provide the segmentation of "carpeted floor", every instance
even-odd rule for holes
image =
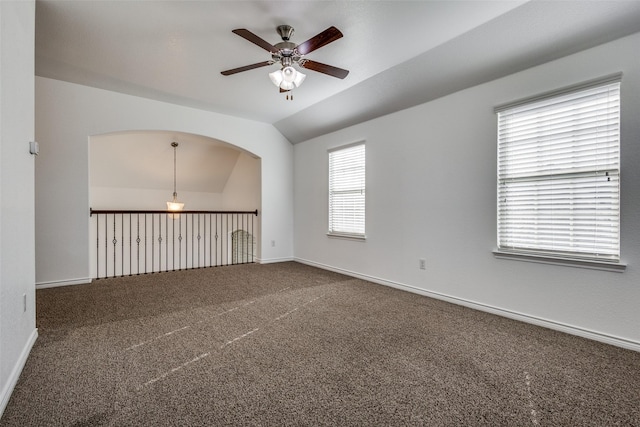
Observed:
[[[88,285],[37,290],[39,336],[0,424],[4,426],[209,426],[235,425],[258,426],[462,426],[583,426],[640,425],[640,354],[340,275],[296,263],[256,264],[101,280]]]

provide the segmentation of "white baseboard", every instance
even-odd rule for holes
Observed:
[[[640,352],[640,342],[614,336],[562,323],[488,305],[432,291],[425,290],[420,288],[367,275],[299,258],[295,258],[294,260],[301,263],[368,281],[378,284],[399,289],[448,302],[512,319],[581,337],[627,349]]]
[[[4,386],[0,395],[0,419],[4,411],[9,402],[12,393],[15,387],[29,355],[38,335],[37,329],[34,329],[26,343],[21,353],[19,358],[13,368],[7,382]]]
[[[76,279],[71,279],[54,281],[44,282],[40,282],[36,283],[36,289],[40,289],[56,287],[65,286],[85,284],[90,284],[92,280],[91,278],[80,278]]]
[[[262,264],[278,263],[283,262],[288,262],[296,260],[292,257],[286,257],[284,258],[278,258],[260,259],[256,259],[257,263]]]

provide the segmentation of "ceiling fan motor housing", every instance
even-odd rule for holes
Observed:
[[[299,61],[300,56],[295,53],[295,48],[298,46],[294,43],[285,41],[273,45],[279,50],[278,54],[273,54],[272,59],[277,62],[282,61],[284,66],[289,65],[292,61],[295,62]],[[287,62],[287,64],[284,63]]]
[[[289,41],[294,32],[294,28],[288,25],[281,25],[276,28],[277,32],[281,37],[283,41],[274,45],[279,51],[278,53],[272,55],[272,59],[276,62],[281,62],[283,67],[291,66],[291,64],[300,60],[300,55],[296,54],[295,50],[298,45]]]
[[[278,33],[285,42],[289,41],[294,32],[294,28],[288,25],[281,25],[277,27],[277,31]]]

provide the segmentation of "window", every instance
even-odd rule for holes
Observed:
[[[619,262],[619,203],[620,199],[619,180],[620,175],[619,154],[620,77],[598,82],[496,109],[498,120],[498,151],[497,228],[498,250],[574,260]]]
[[[329,235],[336,235],[348,237],[365,238],[365,143],[358,143],[353,145],[330,150],[328,154],[329,162]]]

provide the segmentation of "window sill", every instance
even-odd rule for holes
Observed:
[[[362,241],[362,242],[366,241],[366,235],[349,234],[343,233],[345,234],[337,233],[327,233],[327,236],[331,238],[345,239],[348,240]]]
[[[545,255],[511,252],[494,249],[493,252],[495,258],[548,264],[591,269],[623,273],[626,269],[626,264],[618,262],[611,262],[595,260],[586,260],[556,257]]]

